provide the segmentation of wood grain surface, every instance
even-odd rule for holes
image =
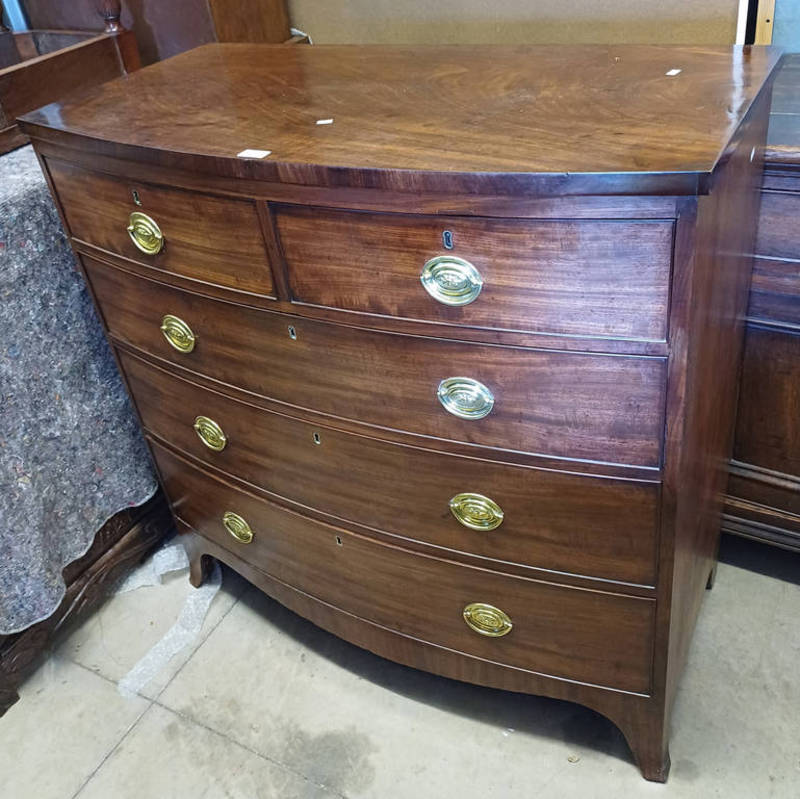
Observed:
[[[100,173],[83,170],[65,162],[49,160],[48,170],[58,192],[70,231],[75,238],[162,270],[193,279],[269,296],[273,293],[272,276],[254,202],[217,197],[195,192],[187,192],[145,183],[135,179],[122,180]],[[143,254],[133,243],[127,231],[129,216],[134,211],[145,212],[157,222],[164,237],[164,249],[156,255]],[[140,203],[134,202],[134,191]]]
[[[655,580],[659,485],[583,476],[462,457],[351,434],[260,409],[181,379],[123,350],[118,353],[145,428],[155,436],[206,464],[265,490],[273,500],[292,503],[305,512],[317,510],[332,518],[407,541],[427,543],[439,548],[498,561],[497,568],[521,565],[652,586]],[[448,503],[453,496],[466,491],[489,495],[505,512],[501,527],[489,532],[466,529],[451,514]],[[228,439],[224,451],[216,452],[204,445],[194,431],[193,422],[200,413],[218,422]]]
[[[26,143],[28,138],[15,122],[18,116],[47,103],[51,103],[79,90],[92,87],[136,69],[141,65],[135,39],[129,31],[117,35],[87,34],[83,41],[72,43],[52,52],[40,56],[33,33],[9,33],[2,37],[9,47],[19,51],[21,60],[0,57],[0,154]]]
[[[549,221],[491,220],[448,216],[379,215],[330,211],[324,209],[282,206],[275,211],[277,231],[288,271],[292,299],[302,303],[461,325],[552,333],[642,338],[664,340],[666,336],[673,225],[668,221]],[[464,307],[449,307],[428,296],[420,282],[420,271],[430,258],[452,255],[466,260],[477,269],[485,283],[477,300]],[[449,234],[450,248],[442,244],[445,231]]]
[[[281,402],[288,408],[311,409],[333,417],[358,420],[370,425],[493,448],[659,468],[663,433],[665,360],[660,358],[615,356],[491,346],[382,333],[287,316],[216,301],[134,276],[85,257],[84,263],[113,338],[221,382]],[[436,398],[439,382],[458,375],[477,380],[495,394],[495,408],[483,419],[461,419],[447,412]],[[165,340],[159,328],[164,314],[179,316],[193,330],[199,342],[190,354],[176,352]]]
[[[800,362],[800,333],[751,327],[748,331],[743,368],[737,423],[737,434],[733,457],[738,461],[800,478]]]
[[[756,159],[766,135],[770,94],[764,91],[748,121],[740,129],[715,192],[699,200],[697,224],[693,232],[696,257],[688,284],[676,276],[672,320],[677,328],[686,329],[686,349],[674,355],[671,363],[676,367],[684,357],[685,395],[674,405],[683,415],[682,439],[674,451],[676,472],[667,469],[665,496],[674,486],[681,494],[675,518],[671,600],[673,622],[670,628],[666,682],[667,707],[672,705],[703,599],[716,564],[723,499],[728,478],[727,463],[732,451],[736,416],[737,385],[740,373],[745,320],[760,199],[760,163]]]
[[[772,324],[790,329],[800,326],[800,258],[766,258],[757,256],[754,260],[752,280],[748,311],[749,320],[757,325]],[[800,245],[795,252],[800,257]]]
[[[176,515],[198,532],[237,553],[247,548],[246,557],[258,568],[288,584],[355,615],[399,631],[417,639],[518,668],[638,693],[649,692],[655,602],[649,599],[568,587],[511,576],[428,557],[377,543],[339,527],[318,523],[259,499],[200,472],[159,445],[153,450]],[[487,638],[467,628],[461,613],[470,602],[494,603],[510,616],[515,628],[503,638]],[[223,528],[221,516],[231,510],[247,520],[255,535],[251,544],[240,544]]]
[[[800,261],[800,226],[798,222],[800,215],[800,193],[792,193],[764,191],[762,197],[755,254],[766,257],[788,258]]]
[[[216,44],[192,50],[101,88],[80,100],[50,105],[25,117],[27,132],[47,138],[47,129],[84,137],[85,145],[95,150],[168,163],[186,168],[290,183],[423,190],[497,191],[504,194],[632,193],[683,194],[708,190],[707,180],[779,57],[777,49],[760,47],[588,46],[298,47]],[[269,150],[272,155],[260,160],[236,158],[246,148]],[[333,125],[316,125],[317,120],[334,118]],[[142,97],[148,99],[148,113],[142,115]]]

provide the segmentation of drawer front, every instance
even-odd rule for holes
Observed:
[[[800,492],[798,488],[799,476],[795,475],[796,480],[786,479],[770,480],[771,474],[765,474],[757,467],[753,468],[748,464],[741,464],[736,462],[728,481],[725,514],[735,518],[753,521],[775,528],[776,538],[772,539],[776,544],[784,535],[797,537],[798,546],[800,546]],[[763,530],[769,540],[769,530]]]
[[[748,315],[757,319],[795,324],[800,324],[800,250],[798,250],[798,260],[773,259],[756,257],[753,261],[753,270]]]
[[[293,300],[314,305],[467,326],[524,331],[656,339],[665,339],[673,236],[672,221],[545,221],[472,219],[461,217],[422,217],[397,214],[373,214],[283,206],[276,211],[276,223],[288,269]],[[430,294],[420,281],[423,268],[430,260],[456,257],[457,263],[437,261],[427,271]],[[462,287],[453,295],[452,284]]]
[[[456,564],[449,561],[418,555],[397,547],[383,545],[333,526],[318,523],[242,492],[199,471],[163,449],[155,447],[157,463],[176,514],[191,527],[277,579],[355,615],[410,636],[477,657],[519,668],[645,694],[649,690],[654,604],[652,600],[556,585]],[[510,619],[513,628],[503,637],[489,637],[469,629],[464,619],[464,608],[474,603],[484,603],[502,610]],[[243,519],[253,536],[249,544],[239,542],[222,523],[226,512],[239,516],[228,523],[241,536]]]
[[[655,577],[658,489],[657,485],[572,475],[467,458],[345,433],[257,408],[173,376],[123,351],[119,354],[145,427],[162,439],[210,465],[282,497],[333,516],[403,537],[495,560],[652,586]],[[194,428],[197,417],[212,420],[224,434],[224,445],[202,428]],[[479,495],[496,503],[502,516],[475,496],[449,505],[461,494]]]
[[[800,259],[800,202],[800,193],[784,193],[764,191],[761,197],[761,205],[755,253],[762,256]]]
[[[274,290],[267,254],[254,202],[224,198],[155,186],[84,170],[59,161],[49,160],[48,166],[72,235],[85,242],[167,272],[241,291],[271,296]],[[133,213],[145,214],[155,222],[163,237],[162,249],[156,254],[145,254],[134,243],[128,229]],[[134,190],[142,205],[134,203]]]
[[[746,332],[739,396],[734,456],[737,461],[800,478],[800,334],[749,327]]]
[[[87,260],[83,259],[111,333],[120,340],[228,384],[297,407],[411,433],[495,448],[657,467],[660,461],[663,414],[664,359],[571,353],[482,345],[369,331],[247,308],[184,292]],[[176,351],[165,339],[160,329],[165,314],[182,319],[196,335],[196,345],[189,354]],[[480,399],[444,384],[441,402],[436,392],[447,378],[464,376],[486,387]],[[443,403],[477,408],[484,418],[461,418],[446,410]]]

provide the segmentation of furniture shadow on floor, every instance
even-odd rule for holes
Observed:
[[[800,554],[738,536],[723,534],[721,538],[719,556],[720,561],[742,569],[754,572],[796,585],[800,585]]]
[[[303,647],[359,678],[406,698],[447,713],[495,727],[506,734],[531,736],[531,746],[536,738],[559,740],[575,750],[586,748],[634,765],[634,761],[623,735],[615,725],[599,713],[578,704],[550,698],[504,691],[462,682],[397,664],[347,642],[303,619],[277,602],[248,590],[240,601],[254,613],[268,616],[270,624]]]

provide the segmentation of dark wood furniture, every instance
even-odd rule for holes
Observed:
[[[735,443],[723,523],[726,531],[800,551],[800,233],[797,222],[800,217],[800,54],[784,57],[775,84],[765,160],[762,197],[748,314]]]
[[[106,597],[108,587],[129,568],[146,555],[160,541],[171,526],[168,506],[160,490],[150,501],[141,506],[121,511],[108,520],[98,532],[91,547],[84,556],[68,566],[63,574],[67,589],[63,601],[51,616],[17,634],[0,637],[0,717],[19,699],[17,688],[42,654],[46,652],[56,634],[77,621]]]
[[[294,48],[219,45],[201,48],[99,88],[79,102],[52,105],[24,117],[141,418],[199,585],[210,557],[220,558],[280,601],[317,624],[384,657],[458,679],[581,702],[606,715],[622,729],[646,778],[665,781],[670,710],[704,590],[713,572],[733,417],[775,51],[763,48],[586,47]]]
[[[164,0],[126,0],[122,10],[121,23],[135,34],[144,65],[149,64],[201,45],[213,42],[242,42],[279,43],[292,41],[286,0],[184,0],[168,2]],[[66,3],[61,0],[23,0],[32,27],[45,28],[97,28],[99,22],[92,5],[120,5],[119,0],[82,0]]]
[[[119,2],[105,5],[116,6],[116,16],[105,14],[106,31],[101,34],[72,30],[38,29],[21,32],[0,31],[0,155],[27,143],[27,138],[19,129],[14,120],[23,113],[61,98],[79,89],[93,86],[137,69],[141,64],[134,34],[119,25]]]

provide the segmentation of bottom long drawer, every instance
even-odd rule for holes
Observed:
[[[555,584],[491,571],[407,551],[308,518],[254,496],[200,470],[167,449],[154,444],[154,452],[174,513],[197,532],[230,550],[273,577],[348,612],[401,633],[475,657],[552,676],[638,693],[649,692],[655,602],[650,599]]]

